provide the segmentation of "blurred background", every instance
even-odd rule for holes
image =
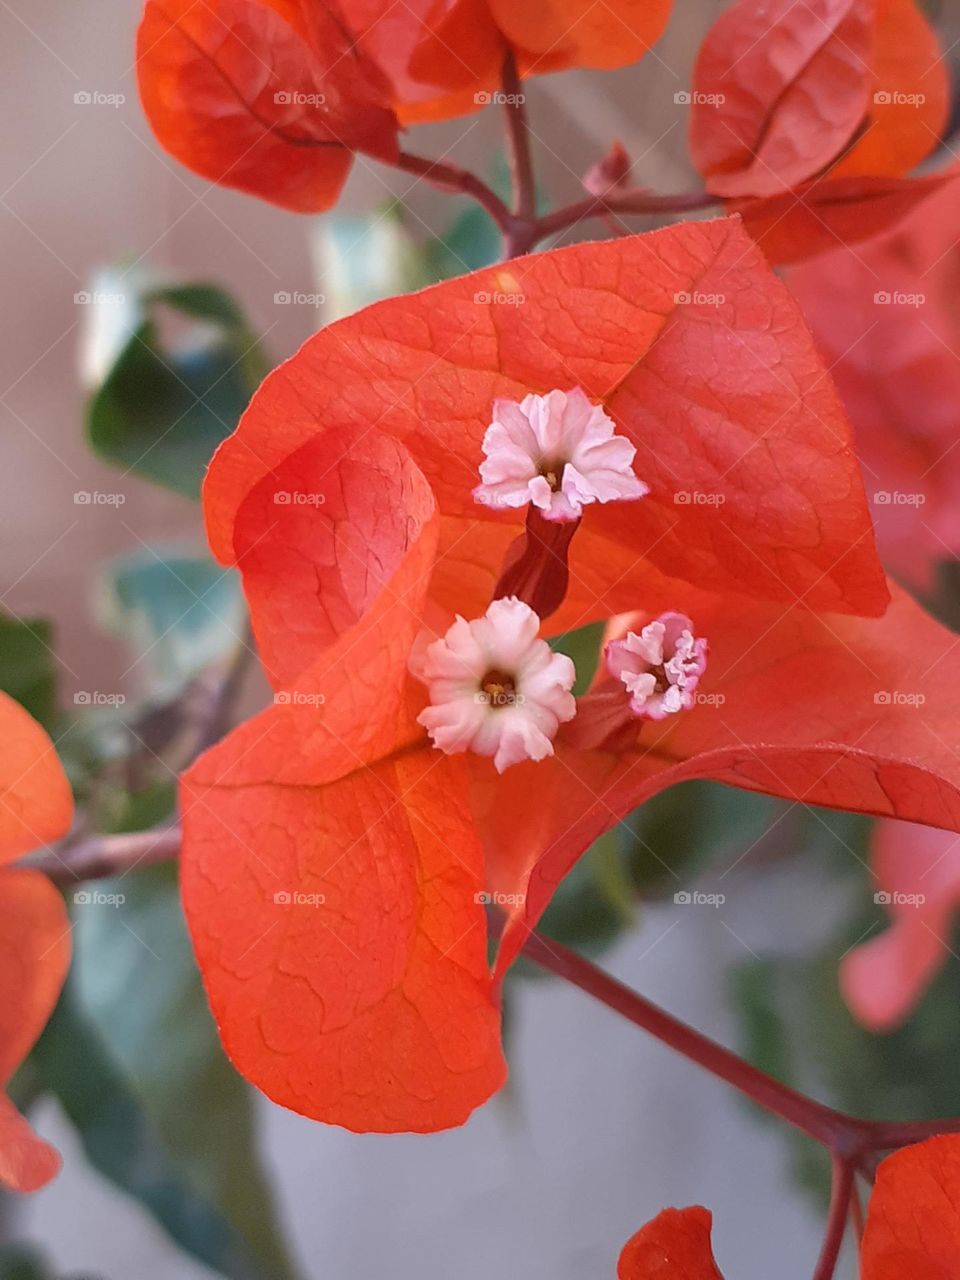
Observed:
[[[35,1197],[0,1202],[3,1268],[11,1275],[195,1280],[216,1275],[366,1280],[382,1276],[575,1280],[612,1275],[621,1243],[665,1204],[707,1203],[714,1212],[717,1256],[731,1278],[766,1280],[794,1257],[797,1276],[810,1273],[821,1236],[822,1173],[815,1155],[754,1115],[725,1088],[572,989],[521,973],[509,988],[510,1087],[459,1131],[428,1137],[360,1137],[311,1123],[248,1094],[221,1058],[182,935],[172,882],[151,871],[121,905],[76,904],[74,1001],[85,1028],[56,1023],[21,1086],[38,1129],[64,1152],[64,1173]],[[147,338],[178,354],[184,379],[216,380],[222,411],[334,313],[486,260],[490,228],[457,201],[359,158],[335,218],[301,219],[194,178],[158,149],[140,112],[133,68],[136,0],[0,0],[0,83],[5,131],[0,221],[5,286],[0,378],[5,463],[0,471],[0,597],[8,626],[80,781],[87,760],[124,752],[122,722],[150,691],[176,689],[228,649],[240,624],[234,584],[209,565],[191,471],[162,446],[146,462],[117,439],[117,421],[157,372],[137,351],[118,381],[115,362],[148,314],[137,300],[146,288],[215,284],[237,302],[237,313],[205,294],[176,299]],[[835,991],[838,958],[879,922],[864,862],[864,823],[702,786],[650,807],[594,854],[553,911],[546,931],[596,952],[611,971],[699,1028],[837,1104],[888,1117],[960,1110],[956,1016],[960,963],[953,957],[914,1019],[892,1037],[875,1038],[854,1025]],[[666,38],[641,65],[616,74],[542,77],[527,91],[540,183],[550,204],[577,198],[582,174],[618,137],[636,161],[636,180],[658,191],[689,190],[695,179],[685,160],[686,111],[673,97],[689,85],[692,55],[721,3],[679,3]],[[413,149],[487,171],[500,146],[500,120],[490,112],[418,131]],[[672,893],[693,884],[726,899],[720,907],[675,905]],[[97,800],[119,830],[137,820],[109,790]],[[142,787],[145,809],[166,803],[169,777]],[[960,14],[943,5],[944,47],[960,38]],[[77,728],[72,712],[91,703],[104,714]],[[253,1244],[258,1264],[241,1258],[236,1236]],[[245,694],[252,708],[264,694],[252,677]],[[113,463],[92,454],[89,428]],[[105,1103],[113,1080],[123,1107]],[[399,196],[408,213],[385,208]]]

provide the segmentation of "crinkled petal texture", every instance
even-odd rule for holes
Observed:
[[[915,0],[820,0],[799,4],[784,0],[762,5],[755,0],[739,0],[715,22],[702,46],[695,69],[690,138],[692,156],[710,191],[730,198],[778,196],[829,168],[833,177],[902,177],[935,149],[949,111],[949,80],[939,43]]]
[[[459,116],[486,107],[500,87],[504,58],[511,48],[524,76],[579,66],[610,70],[639,60],[662,35],[673,0],[610,0],[591,6],[580,0],[525,0],[522,5],[503,0],[406,0],[400,5],[387,0],[342,0],[341,9],[351,29],[390,81],[398,117],[406,124]]]
[[[147,0],[137,42],[138,77],[144,110],[161,144],[186,166],[215,183],[232,187],[298,212],[319,212],[335,204],[356,149],[391,162],[397,155],[397,124],[380,70],[359,51],[333,6],[298,0]]]
[[[954,353],[960,348],[960,324],[956,304],[956,282],[960,259],[955,230],[960,219],[960,181],[953,180],[890,232],[855,251],[840,249],[791,272],[790,283],[830,363],[856,433],[869,495],[873,503],[881,552],[894,574],[921,593],[935,590],[937,562],[960,556],[960,452],[957,448],[957,405],[960,401],[960,366]]]
[[[405,124],[449,118],[475,111],[488,104],[499,83],[507,48],[503,35],[495,23],[486,0],[406,0],[401,5],[385,0],[342,0],[343,14],[362,46],[389,79],[398,117]]]
[[[0,1090],[6,1085],[35,1042],[52,1011],[66,975],[70,953],[70,925],[61,895],[47,878],[35,870],[6,868],[0,871]],[[23,1193],[38,1189],[56,1175],[61,1163],[58,1153],[35,1134],[4,1093],[0,1092],[0,1186]]]
[[[210,543],[224,564],[237,560],[241,512],[250,492],[321,432],[378,429],[403,441],[430,482],[443,518],[431,597],[449,611],[477,618],[489,604],[504,554],[525,520],[524,510],[492,510],[473,499],[496,398],[520,402],[527,394],[580,387],[637,450],[633,470],[651,489],[643,500],[588,507],[571,546],[571,591],[551,624],[558,630],[635,608],[658,567],[677,578],[769,600],[868,615],[881,614],[888,600],[847,421],[795,303],[735,219],[677,225],[655,233],[539,254],[373,306],[325,328],[263,383],[235,434],[219,449],[206,479],[204,498]],[[505,294],[522,296],[518,307],[489,300]]]
[[[785,609],[735,602],[730,596],[684,595],[682,584],[649,581],[652,611],[664,595],[681,605],[710,643],[710,661],[693,709],[642,730],[636,749],[617,755],[564,748],[562,732],[553,759],[536,766],[537,806],[523,805],[524,788],[534,785],[529,765],[520,765],[495,783],[478,763],[474,768],[477,813],[487,842],[491,888],[515,900],[496,961],[500,971],[511,963],[561,880],[591,841],[658,790],[695,776],[810,803],[960,830],[960,757],[957,752],[960,692],[949,674],[957,639],[898,590],[885,618],[875,621],[814,614],[800,605]]]
[[[273,706],[233,733],[191,767],[183,781],[183,899],[199,963],[226,1049],[239,1070],[271,1098],[304,1114],[359,1131],[434,1130],[462,1123],[504,1080],[498,1010],[487,965],[481,848],[469,814],[463,764],[431,751],[407,710],[406,666],[423,613],[437,533],[432,494],[404,448],[369,427],[363,432],[326,432],[249,494],[238,524],[240,562],[268,668],[278,689]]]
[[[858,1020],[873,1031],[890,1031],[908,1017],[951,952],[951,936],[954,914],[960,902],[960,837],[955,833],[909,823],[889,821],[876,824],[871,843],[871,860],[875,882],[892,920],[889,928],[861,943],[843,957],[840,968],[840,984],[845,1000]]]
[[[870,59],[873,18],[870,0],[813,0],[809,3],[781,0],[761,4],[754,0],[737,0],[714,24],[701,47],[694,74],[690,137],[691,154],[710,191],[726,197],[774,196],[810,178],[836,159],[866,116],[872,84]]]
[[[942,1136],[905,1148],[882,1161],[870,1202],[861,1251],[861,1273],[864,1280],[946,1280],[956,1274],[960,1249],[960,1136]]]
[[[841,157],[832,172],[835,177],[859,176],[894,177],[905,175],[934,151],[949,118],[951,91],[947,58],[917,0],[869,0],[874,15],[869,60],[873,76],[868,114],[854,145]]]
[[[634,1235],[624,1247],[618,1262],[618,1280],[724,1280],[714,1261],[711,1245],[712,1214],[700,1206],[681,1209],[666,1209]]]
[[[48,1182],[60,1168],[60,1157],[51,1147],[36,1136],[2,1091],[39,1035],[57,999],[69,962],[69,923],[61,895],[46,877],[29,869],[2,867],[0,874],[0,1184],[14,1191],[32,1191]],[[26,852],[63,835],[72,822],[73,804],[69,783],[48,735],[16,701],[0,692],[0,864],[8,863]]]

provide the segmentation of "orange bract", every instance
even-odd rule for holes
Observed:
[[[61,896],[47,878],[32,870],[3,867],[0,871],[0,1090],[6,1085],[37,1038],[55,1004],[69,963],[69,922]],[[72,820],[72,799],[69,785],[49,738],[39,725],[8,695],[0,693],[0,864],[63,834]],[[0,1091],[0,1185],[16,1191],[32,1191],[47,1182],[59,1170],[59,1155],[33,1133],[7,1097]]]
[[[715,22],[702,47],[695,74],[690,138],[692,155],[710,191],[732,200],[772,263],[790,262],[877,234],[935,188],[938,176],[911,182],[904,177],[935,149],[948,117],[950,91],[945,62],[936,37],[915,0],[817,0],[812,4],[739,0]]]
[[[397,155],[397,126],[380,73],[357,49],[332,8],[299,0],[148,0],[138,34],[137,55],[140,90],[145,112],[161,143],[179,160],[208,180],[253,194],[298,212],[318,212],[335,203],[352,162],[352,151],[363,151],[389,162]]]
[[[618,1280],[723,1280],[713,1258],[710,1240],[712,1215],[702,1207],[692,1207],[683,1210],[666,1209],[634,1235],[622,1251],[618,1265]]]
[[[240,566],[275,703],[192,766],[184,781],[183,885],[187,915],[213,1008],[237,1067],[272,1096],[308,1114],[357,1129],[439,1128],[462,1121],[501,1081],[495,990],[484,962],[484,892],[514,902],[496,964],[502,973],[582,849],[642,801],[672,783],[696,776],[821,804],[960,828],[960,769],[946,741],[960,705],[934,661],[955,639],[899,593],[889,607],[848,425],[795,305],[734,218],[535,256],[370,308],[324,329],[263,383],[236,432],[215,455],[203,492],[209,536],[219,559]],[[573,538],[569,596],[550,623],[557,630],[632,609],[684,611],[710,641],[711,660],[697,705],[617,752],[578,745],[576,718],[557,735],[555,759],[516,765],[500,778],[487,758],[453,761],[434,751],[416,721],[426,695],[406,670],[424,635],[443,633],[455,611],[474,619],[485,610],[524,512],[496,512],[473,501],[482,441],[495,399],[576,386],[601,403],[637,449],[636,472],[652,489],[642,500],[587,508]],[[925,693],[927,715],[884,693],[903,687]],[[505,294],[523,299],[516,307],[490,301]],[[783,716],[786,695],[799,713]]]
[[[147,0],[136,49],[143,106],[159,140],[177,159],[206,178],[301,212],[320,212],[335,203],[356,150],[391,163],[398,153],[397,124],[449,118],[478,110],[493,100],[509,50],[515,53],[522,75],[581,66],[612,69],[637,60],[661,36],[672,0],[611,0],[592,6],[569,0],[540,0],[522,5],[492,0],[339,0]]]
[[[879,1167],[860,1250],[860,1280],[946,1280],[956,1274],[960,1248],[960,1136],[940,1136],[903,1149],[883,1160]],[[623,1248],[618,1267],[618,1280],[724,1280],[714,1261],[710,1241],[711,1214],[699,1206],[681,1210],[667,1209],[644,1227]]]

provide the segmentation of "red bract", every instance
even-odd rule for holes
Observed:
[[[4,866],[21,854],[63,834],[72,818],[72,800],[69,785],[47,735],[15,701],[0,693],[0,1185],[16,1191],[32,1191],[48,1182],[60,1168],[59,1155],[46,1143],[38,1138],[2,1091],[32,1047],[55,1004],[69,963],[69,922],[61,896],[48,879],[36,871]]]
[[[514,51],[522,75],[581,66],[620,67],[641,57],[663,32],[671,0],[616,0],[584,13],[582,4],[564,0],[518,5],[497,0],[418,0],[401,4],[370,0],[147,0],[137,46],[139,83],[145,111],[161,143],[183,163],[214,183],[230,186],[299,212],[320,212],[335,203],[356,151],[393,163],[398,156],[397,123],[439,119],[478,110],[494,99],[508,51]]]
[[[794,303],[733,218],[542,254],[375,306],[325,329],[268,379],[211,466],[204,495],[209,534],[219,559],[240,566],[275,704],[203,757],[184,778],[183,899],[205,981],[227,1048],[240,1070],[272,1097],[310,1115],[358,1129],[430,1129],[458,1123],[503,1080],[495,993],[486,964],[484,906],[493,899],[509,914],[497,968],[508,965],[565,873],[589,842],[666,784],[699,776],[802,800],[958,827],[960,770],[950,745],[958,701],[938,664],[955,640],[902,595],[879,621],[888,601],[846,423]],[[445,723],[460,694],[445,685],[453,613],[480,620],[523,531],[569,547],[569,582],[553,630],[640,608],[639,628],[658,614],[687,615],[709,643],[709,666],[675,715],[605,733],[603,716],[618,688],[603,682],[573,710],[562,692],[543,696],[556,713],[526,758],[500,775],[485,755],[443,756],[418,725],[427,694],[406,672],[432,668],[429,724]],[[497,492],[504,439],[484,436],[493,419],[515,426],[519,403],[574,415],[602,406],[592,438],[609,467],[636,451],[631,499],[589,501],[590,486],[607,484],[586,458],[574,491],[584,509],[565,512],[557,477],[546,515],[477,504]],[[514,675],[494,662],[482,690],[509,700]],[[923,713],[890,690],[928,694]],[[431,635],[446,637],[425,664],[422,646]],[[455,642],[464,653],[473,643],[463,622]],[[529,562],[554,575],[556,554]],[[547,465],[530,482],[542,498]]]
[[[960,452],[957,448],[957,406],[960,401],[960,318],[957,311],[956,284],[960,260],[955,229],[960,208],[960,182],[952,182],[894,230],[857,250],[838,250],[792,272],[789,279],[827,356],[855,428],[869,493],[873,499],[881,551],[893,572],[920,591],[930,591],[935,583],[937,562],[960,556]]]
[[[709,190],[736,202],[772,261],[794,260],[836,243],[866,238],[927,192],[904,183],[902,179],[934,149],[948,116],[949,87],[945,64],[936,38],[914,0],[818,0],[813,4],[738,0],[714,25],[703,44],[695,70],[691,120],[691,152]],[[852,202],[862,205],[851,218],[846,213]]]
[[[960,1253],[960,1137],[942,1136],[905,1148],[880,1162],[860,1251],[860,1279],[866,1280],[945,1280],[955,1274]],[[723,1280],[710,1246],[711,1215],[700,1206],[681,1210],[667,1209],[644,1227],[626,1244],[618,1262],[618,1280]]]

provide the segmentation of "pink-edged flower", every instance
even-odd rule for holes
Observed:
[[[693,705],[695,691],[706,666],[707,640],[694,637],[692,621],[682,613],[667,612],[648,624],[638,633],[630,630],[624,638],[610,642],[604,651],[607,671],[620,680],[630,695],[630,708],[635,716],[659,720]]]
[[[635,476],[632,465],[636,450],[626,437],[615,435],[615,424],[601,406],[593,404],[579,387],[567,392],[553,390],[545,395],[529,394],[519,404],[505,399],[494,401],[493,419],[481,443],[486,460],[480,466],[481,483],[474,491],[475,500],[491,506],[521,508],[531,503],[550,521],[579,520],[584,506],[597,502],[637,499],[649,492],[649,487]]]
[[[498,773],[524,760],[541,760],[553,753],[552,741],[561,723],[574,717],[577,705],[570,691],[576,678],[574,664],[567,656],[555,654],[539,635],[540,619],[534,611],[514,597],[493,601],[482,618],[468,621],[459,616],[443,637],[430,645],[416,664],[415,675],[429,688],[430,704],[417,719],[427,730],[434,745],[449,755],[469,751],[492,757]]]

